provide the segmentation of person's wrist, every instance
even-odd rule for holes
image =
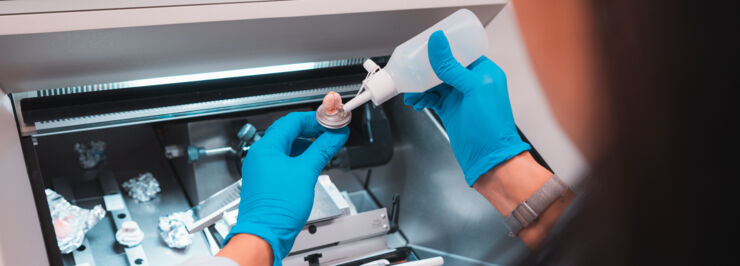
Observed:
[[[276,231],[276,229],[264,224],[251,222],[252,221],[240,221],[238,220],[236,225],[233,226],[230,232],[225,239],[223,244],[226,246],[238,236],[245,235],[245,234],[255,236],[259,238],[266,243],[270,248],[271,253],[276,263],[280,260],[282,260],[283,253],[288,253],[281,250],[285,249],[281,245],[280,239],[278,236],[282,234]]]
[[[245,233],[239,233],[230,238],[229,244],[225,246],[215,255],[228,258],[241,265],[274,265],[275,263],[272,248],[269,243],[259,236]]]
[[[518,205],[528,199],[554,175],[535,161],[529,152],[522,153],[508,160],[480,177],[473,187],[482,195],[504,216],[509,216]],[[538,247],[544,240],[551,228],[576,195],[572,191],[568,190],[561,200],[555,201],[541,212],[536,220],[520,231],[518,235],[525,245],[532,249]]]
[[[504,164],[505,164],[513,158],[531,149],[530,145],[520,140],[519,142],[505,147],[505,148],[490,153],[477,160],[465,169],[464,173],[467,184],[472,187],[477,181],[477,180],[490,172],[494,169]]]
[[[494,207],[505,216],[512,212],[519,204],[527,199],[543,185],[553,174],[537,163],[528,151],[524,151],[498,165],[482,175],[473,186],[477,191],[496,191],[496,193],[488,193],[483,195],[494,205]]]

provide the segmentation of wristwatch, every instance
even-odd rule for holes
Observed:
[[[556,200],[563,197],[568,190],[568,186],[556,175],[554,175],[528,199],[517,206],[510,215],[504,218],[505,222],[510,230],[509,236],[516,236],[523,229],[536,220],[543,211]]]

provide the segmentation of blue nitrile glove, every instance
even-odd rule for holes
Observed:
[[[471,187],[479,177],[494,167],[532,147],[523,141],[518,134],[514,121],[509,99],[505,74],[496,64],[484,56],[475,61],[466,69],[452,55],[447,39],[443,32],[438,31],[432,34],[428,42],[429,60],[434,71],[443,83],[423,93],[407,93],[404,97],[404,103],[413,106],[416,111],[426,108],[432,109],[439,115],[446,129],[455,156],[464,173],[467,182]]]
[[[297,235],[304,226],[310,214],[314,199],[314,189],[320,172],[347,140],[349,133],[348,127],[330,131],[317,123],[314,112],[296,112],[284,116],[271,125],[261,139],[252,144],[242,166],[242,188],[237,221],[226,238],[224,244],[235,234],[244,233],[256,235],[269,243],[273,251],[274,259],[273,265],[281,265],[281,261],[289,252]],[[293,157],[289,156],[293,141],[300,136],[309,138],[318,137],[301,155]]]

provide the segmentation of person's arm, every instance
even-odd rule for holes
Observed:
[[[468,184],[482,194],[502,215],[507,216],[521,203],[528,199],[535,192],[553,175],[536,162],[529,153],[531,146],[522,140],[517,130],[510,104],[506,76],[502,69],[491,60],[483,56],[466,67],[462,66],[454,57],[443,31],[438,31],[431,35],[428,44],[428,54],[431,67],[443,83],[422,93],[407,93],[404,97],[404,103],[413,106],[415,110],[430,108],[438,114],[449,137],[452,149]],[[534,249],[541,243],[554,223],[574,196],[571,190],[567,192],[564,201],[551,204],[545,211],[540,214],[538,220],[530,224],[517,234],[529,248]]]
[[[324,167],[344,144],[349,136],[349,128],[330,130],[323,127],[316,121],[315,112],[293,112],[279,119],[269,127],[262,138],[251,145],[242,166],[242,179],[241,196],[237,221],[224,241],[224,247],[218,256],[227,257],[242,265],[280,265],[283,258],[288,255],[297,236],[308,220],[314,200],[314,190],[319,175]],[[311,145],[299,155],[291,157],[292,144],[298,137],[315,138]]]
[[[526,200],[540,188],[553,174],[537,163],[529,152],[525,151],[492,169],[483,175],[472,186],[491,203],[502,215],[507,216],[522,202]],[[562,200],[556,200],[539,215],[538,219],[520,231],[518,235],[527,247],[535,250],[545,238],[557,219],[576,195],[569,189]]]
[[[231,238],[231,240],[215,255],[218,256],[225,257],[233,260],[240,265],[259,265],[268,266],[273,264],[273,258],[272,249],[268,243],[259,237],[251,234],[237,234]]]

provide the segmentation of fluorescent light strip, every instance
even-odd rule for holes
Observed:
[[[125,82],[127,87],[136,87],[157,85],[177,83],[208,80],[227,78],[247,76],[289,72],[313,69],[317,67],[317,63],[297,63],[295,64],[289,64],[272,66],[251,68],[235,70],[224,71],[205,73],[175,76],[156,78],[136,80]]]

